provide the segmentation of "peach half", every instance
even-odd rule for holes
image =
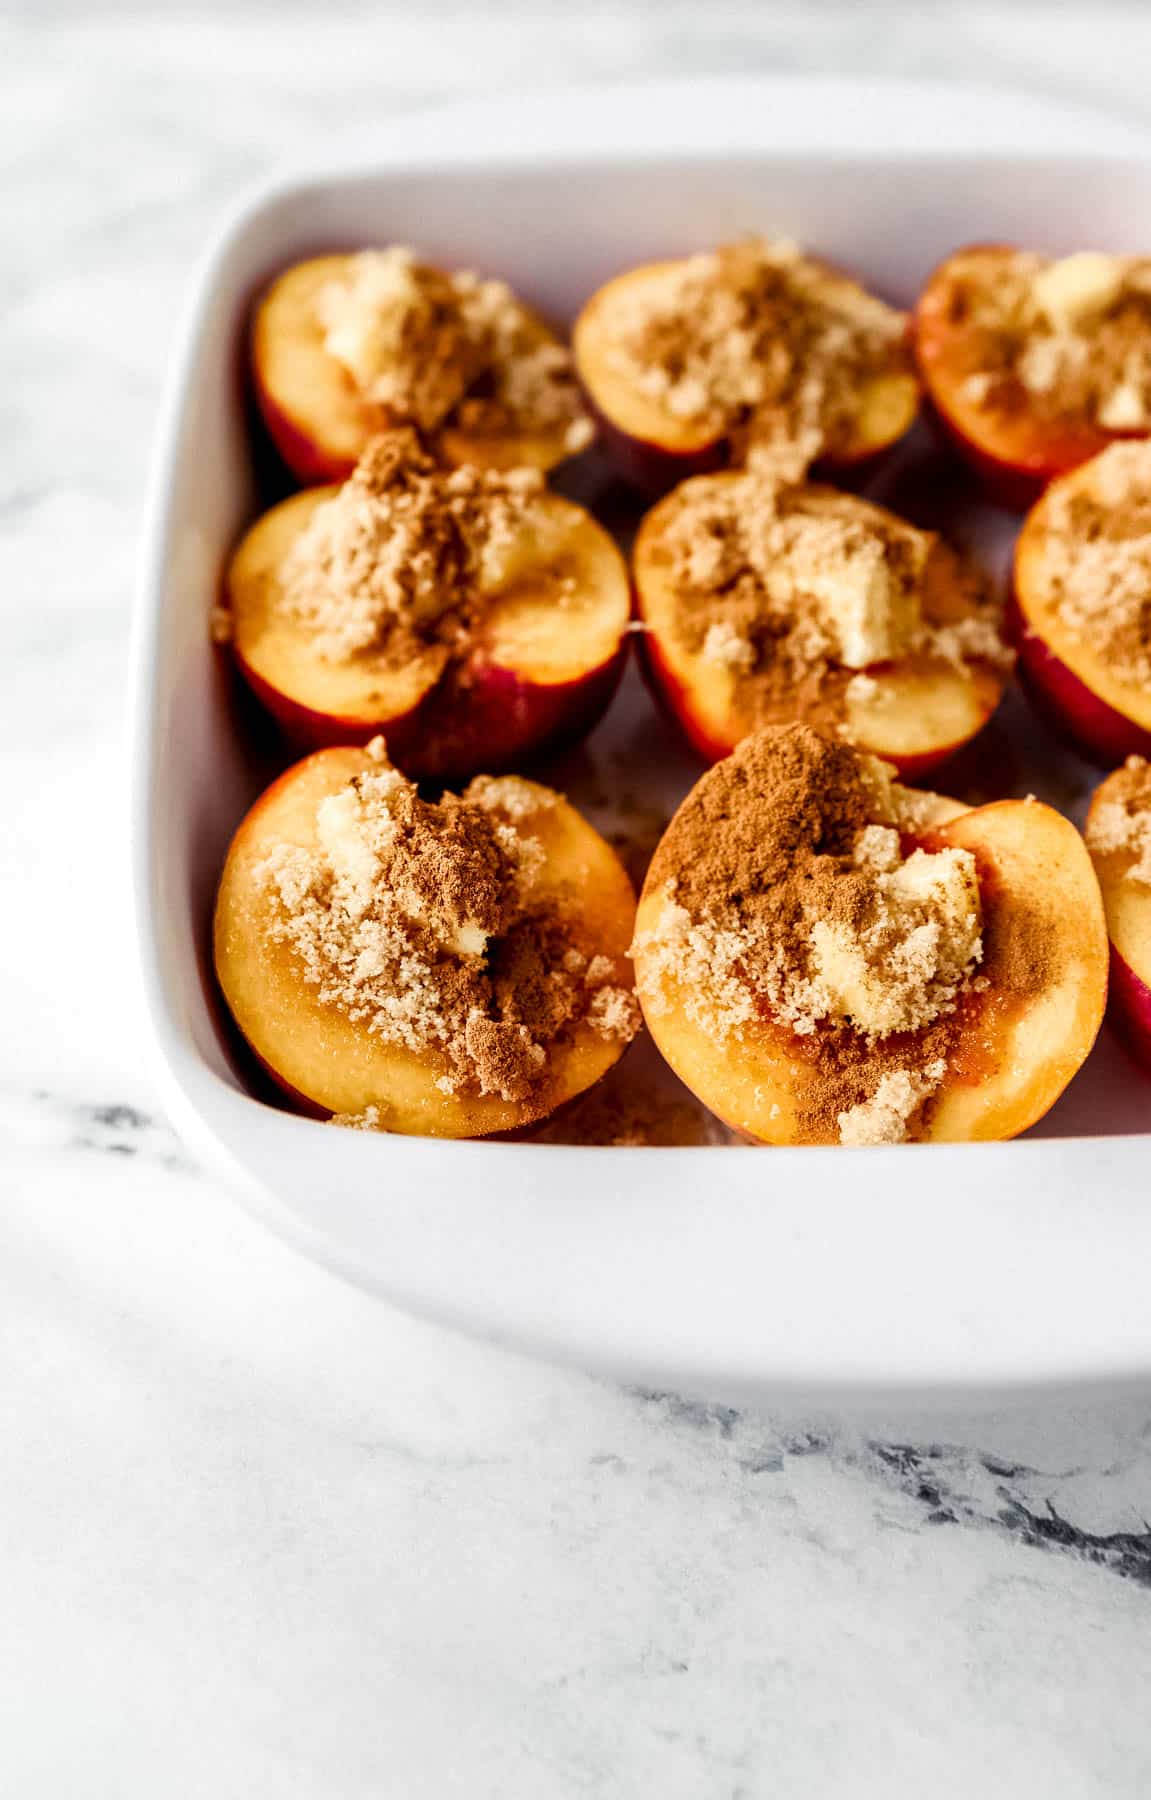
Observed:
[[[1079,466],[1123,434],[1106,430],[1091,419],[1036,408],[1019,382],[1009,385],[1006,404],[989,404],[980,387],[989,370],[988,331],[971,319],[970,292],[993,293],[1005,280],[1018,251],[1014,246],[994,244],[967,247],[952,254],[932,273],[922,291],[913,314],[913,335],[916,357],[932,413],[944,439],[977,474],[991,499],[1012,510],[1026,510],[1050,480]]]
[[[808,703],[800,692],[768,703],[757,694],[755,678],[723,666],[686,646],[676,627],[679,599],[660,545],[682,502],[713,484],[739,482],[737,472],[695,478],[663,499],[643,520],[633,550],[633,584],[637,613],[644,627],[638,646],[652,689],[693,747],[710,762],[726,756],[750,732],[764,725],[808,718]],[[901,659],[868,666],[864,684],[851,681],[857,670],[832,670],[812,705],[835,706],[849,742],[886,760],[906,779],[920,780],[970,742],[989,720],[1001,700],[1005,682],[1002,666],[974,657],[958,662],[926,648]],[[922,610],[928,626],[948,626],[976,616],[979,609],[954,550],[938,540],[929,554],[922,585]],[[850,518],[864,529],[895,521],[883,508],[855,496],[814,485],[803,490],[804,510]]]
[[[234,835],[221,878],[215,912],[214,949],[217,977],[231,1013],[258,1062],[299,1110],[312,1115],[360,1115],[375,1106],[388,1131],[449,1138],[479,1137],[533,1125],[594,1084],[620,1057],[626,1041],[601,1035],[585,1022],[572,1027],[550,1047],[546,1075],[528,1099],[512,1102],[493,1094],[448,1092],[437,1084],[450,1071],[447,1059],[436,1049],[419,1052],[387,1042],[318,995],[291,948],[269,938],[273,901],[260,871],[269,854],[284,845],[310,851],[317,847],[317,808],[363,771],[379,766],[360,748],[334,748],[316,753],[289,769],[254,804]],[[634,893],[615,852],[565,800],[536,784],[523,782],[521,791],[538,793],[540,808],[518,807],[512,829],[542,846],[543,860],[532,891],[541,904],[551,898],[569,929],[570,945],[585,955],[610,958],[617,983],[632,985],[627,955],[634,915]]]
[[[395,421],[381,407],[365,399],[348,369],[327,348],[318,309],[320,293],[344,276],[352,259],[349,255],[325,255],[294,265],[278,277],[257,302],[250,341],[255,396],[270,435],[285,463],[302,485],[346,479],[371,437]],[[441,423],[432,439],[440,457],[450,464],[501,470],[527,466],[549,471],[573,453],[566,425],[542,430],[510,430],[506,421],[484,430],[474,417],[465,426],[454,409]],[[531,309],[523,308],[524,349],[560,346],[557,336]]]
[[[1008,629],[1017,648],[1020,683],[1046,722],[1090,760],[1104,767],[1116,765],[1131,754],[1151,755],[1151,688],[1120,671],[1062,617],[1056,591],[1048,574],[1049,537],[1053,512],[1080,497],[1090,500],[1097,492],[1098,463],[1095,459],[1051,484],[1026,518],[1016,544],[1012,593],[1008,608]]]
[[[1095,792],[1086,825],[1086,836],[1102,891],[1110,943],[1111,968],[1109,1018],[1117,1033],[1138,1062],[1151,1074],[1151,881],[1132,878],[1131,871],[1139,854],[1133,845],[1113,842],[1104,826],[1107,812],[1123,804],[1133,771],[1121,768],[1108,777]],[[1146,781],[1147,800],[1143,812],[1147,844],[1151,847],[1151,780]]]
[[[647,292],[655,293],[682,264],[664,261],[626,271],[605,284],[589,299],[577,319],[572,339],[578,373],[605,447],[623,479],[654,499],[688,477],[720,469],[732,459],[732,435],[744,421],[715,408],[685,418],[636,386],[618,366],[614,350],[617,318],[642,306]],[[823,450],[818,466],[829,475],[863,471],[904,435],[916,418],[920,387],[909,358],[907,369],[880,368],[860,386],[850,418]],[[860,291],[857,285],[830,268],[826,271],[829,290]]]
[[[1080,835],[1064,817],[1038,801],[1006,801],[968,810],[939,797],[930,827],[922,826],[926,848],[966,848],[975,856],[982,893],[985,990],[960,1000],[958,1033],[942,1084],[929,1103],[921,1140],[947,1142],[1005,1140],[1024,1132],[1050,1109],[1088,1056],[1102,1021],[1107,993],[1107,940],[1098,883]],[[636,979],[648,1026],[665,1058],[682,1081],[726,1124],[756,1142],[775,1146],[837,1141],[833,1135],[814,1135],[803,1122],[819,1081],[818,1034],[804,1039],[763,1013],[738,1036],[719,1036],[691,1017],[673,977],[650,966],[643,936],[654,929],[668,897],[656,863],[642,894],[637,916]],[[1017,988],[1015,972],[1022,938],[1045,944],[1045,977],[1040,987]]]
[[[312,630],[284,607],[281,571],[288,553],[318,507],[339,491],[338,485],[300,491],[269,511],[249,530],[232,557],[224,582],[234,656],[243,677],[292,743],[303,749],[365,743],[382,733],[396,765],[415,777],[457,782],[480,771],[503,771],[577,740],[608,707],[623,669],[630,607],[629,580],[623,557],[607,533],[580,506],[544,491],[537,498],[514,580],[486,597],[462,655],[438,643],[402,661],[372,651],[330,662],[318,655]]]

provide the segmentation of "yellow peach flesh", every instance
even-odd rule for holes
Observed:
[[[257,397],[278,448],[299,479],[310,483],[349,475],[370,437],[389,422],[382,408],[364,400],[347,370],[326,348],[316,302],[323,289],[345,276],[350,256],[330,254],[295,265],[273,282],[256,307],[252,330],[252,360]],[[436,435],[437,449],[448,463],[498,469],[528,466],[548,471],[571,454],[565,428],[531,434],[486,432],[465,428],[449,417]],[[555,343],[555,335],[540,318],[525,309],[530,342]]]
[[[1005,684],[1000,671],[973,659],[962,668],[943,656],[922,653],[868,669],[868,682],[846,692],[845,721],[851,742],[912,774],[944,759],[981,731],[998,704]],[[796,707],[783,703],[768,714],[759,710],[738,676],[685,647],[675,631],[678,597],[659,554],[662,537],[682,499],[718,484],[739,482],[737,473],[717,473],[686,481],[647,515],[638,533],[632,560],[638,610],[648,632],[649,662],[674,712],[702,753],[722,757],[755,727],[803,716]],[[924,593],[924,615],[931,625],[951,625],[975,614],[976,607],[959,582],[948,577],[954,559],[941,545]],[[856,497],[812,486],[808,498],[834,512],[848,509],[864,523],[889,518],[882,508]]]
[[[305,621],[293,619],[281,603],[281,570],[288,553],[318,507],[340,491],[334,484],[294,495],[256,521],[234,553],[226,578],[235,652],[243,672],[259,684],[262,697],[277,712],[277,696],[284,702],[283,721],[291,731],[292,709],[351,728],[382,729],[413,712],[437,685],[448,663],[448,651],[435,645],[403,664],[369,652],[346,661],[325,661],[316,652],[313,634]],[[512,673],[528,690],[588,683],[619,653],[628,622],[629,592],[626,566],[611,538],[581,508],[552,494],[541,495],[517,565],[505,586],[493,593],[476,633],[474,687],[495,669]]]
[[[258,870],[270,850],[284,843],[312,850],[316,845],[316,808],[372,762],[357,749],[323,750],[293,767],[258,800],[239,827],[228,855],[217,898],[214,939],[217,976],[236,1023],[261,1062],[285,1088],[324,1113],[355,1114],[377,1105],[386,1128],[415,1135],[462,1138],[510,1130],[542,1118],[593,1084],[618,1058],[625,1046],[582,1025],[551,1051],[546,1081],[528,1101],[512,1103],[493,1095],[446,1094],[435,1085],[449,1067],[438,1051],[416,1052],[386,1043],[335,1007],[321,1002],[288,947],[267,940],[273,903]],[[538,892],[554,897],[570,924],[572,944],[585,953],[610,957],[616,981],[631,985],[627,955],[635,908],[630,882],[614,852],[572,807],[546,789],[538,789],[540,805],[514,824],[519,834],[538,838],[546,855]]]
[[[1107,943],[1098,885],[1079,834],[1063,817],[1042,803],[1008,801],[968,811],[944,802],[931,829],[933,843],[971,849],[984,876],[984,973],[990,984],[984,1001],[972,1005],[949,1073],[929,1110],[925,1139],[933,1141],[993,1140],[1015,1137],[1044,1115],[1085,1060],[1100,1027],[1106,995]],[[741,1038],[719,1036],[688,1016],[674,980],[655,975],[642,948],[636,958],[637,986],[652,1035],[675,1072],[723,1121],[762,1144],[787,1145],[807,1141],[798,1121],[816,1072],[799,1039],[767,1020]],[[1020,928],[1043,935],[1050,957],[1050,973],[1040,993],[1012,997],[1003,987],[1010,940]],[[662,886],[642,892],[637,918],[637,939],[654,928],[667,898]]]
[[[1052,587],[1045,575],[1048,522],[1052,507],[1075,495],[1096,496],[1098,477],[1097,465],[1090,461],[1053,484],[1028,514],[1016,543],[1014,570],[1014,593],[1025,633],[1038,640],[1096,699],[1132,723],[1138,732],[1151,732],[1151,691],[1146,684],[1125,680],[1083,637],[1071,631],[1061,616]],[[1063,699],[1062,704],[1069,714],[1068,726],[1075,731],[1074,702]],[[1026,663],[1028,649],[1025,641],[1022,652]],[[1049,696],[1059,707],[1059,694]]]
[[[612,319],[622,298],[631,304],[646,286],[657,289],[680,264],[664,260],[627,271],[602,286],[584,307],[573,328],[572,343],[580,376],[591,402],[606,423],[625,438],[688,459],[706,451],[728,436],[730,421],[721,413],[686,418],[674,413],[626,379],[614,362]],[[908,430],[919,408],[919,384],[913,372],[876,375],[859,390],[850,436],[827,447],[827,461],[846,465],[866,458],[892,444]],[[829,284],[844,279],[828,270]]]

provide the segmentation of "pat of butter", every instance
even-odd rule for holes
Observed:
[[[1099,403],[1096,414],[1099,424],[1108,430],[1120,431],[1144,429],[1148,422],[1148,411],[1144,395],[1139,386],[1130,381],[1124,381],[1109,392]]]
[[[941,950],[946,961],[963,968],[973,954],[980,935],[981,913],[978,884],[974,859],[969,852],[954,847],[934,853],[917,850],[889,876],[889,895],[896,907],[925,909],[940,925],[942,937]]]
[[[1035,277],[1032,290],[1035,303],[1056,328],[1071,330],[1106,311],[1119,297],[1126,275],[1125,259],[1085,250],[1049,264]]]
[[[486,951],[489,933],[476,921],[467,917],[455,922],[449,920],[435,921],[429,918],[428,908],[423,900],[414,890],[396,888],[392,897],[397,909],[415,924],[428,926],[435,934],[443,948],[450,953],[462,956],[480,956]]]
[[[349,788],[328,796],[319,803],[316,815],[317,838],[334,873],[347,887],[350,905],[361,913],[369,904],[378,869],[378,857],[363,836],[358,796]],[[393,770],[380,771],[385,779],[393,775]]]
[[[860,934],[844,922],[819,920],[810,931],[814,972],[831,1017],[850,1018],[858,1029],[881,1036],[917,1025],[924,992],[933,983],[955,984],[980,950],[981,911],[974,859],[968,851],[950,848],[937,853],[916,850],[906,862],[879,877],[884,916],[880,923]]]
[[[916,589],[894,582],[878,547],[869,545],[834,569],[805,576],[804,584],[818,608],[824,626],[835,638],[837,659],[847,668],[857,669],[904,655],[911,649],[922,620]]]
[[[485,952],[489,936],[475,921],[465,921],[456,929],[454,940],[448,947],[460,955],[479,956]]]
[[[351,260],[345,279],[328,284],[317,297],[325,350],[342,363],[362,389],[367,390],[386,372],[402,348],[407,320],[420,306],[421,296],[412,252],[398,247],[382,251],[363,252]]]

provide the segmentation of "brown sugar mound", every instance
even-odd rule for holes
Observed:
[[[802,725],[759,731],[706,775],[680,810],[654,857],[648,886],[663,888],[664,904],[656,926],[636,942],[658,985],[670,976],[689,1015],[721,1039],[769,1029],[814,1063],[810,1126],[816,1137],[841,1132],[844,1142],[887,1142],[898,1124],[901,1136],[943,1078],[956,1035],[959,1001],[973,988],[982,954],[980,889],[974,859],[965,849],[907,850],[900,796],[881,764]],[[645,990],[645,1005],[659,1009],[667,992]]]
[[[546,1076],[549,1053],[582,1024],[607,1037],[630,1039],[639,1024],[634,996],[616,983],[611,960],[582,954],[554,901],[540,897],[535,879],[544,858],[540,842],[516,829],[519,784],[512,778],[474,783],[464,794],[429,802],[388,763],[381,739],[369,747],[375,765],[322,802],[317,813],[317,849],[282,845],[265,858],[260,874],[271,903],[269,939],[289,947],[319,998],[391,1045],[435,1056],[444,1067],[437,1084],[446,1092],[494,1093],[511,1102],[527,1099]]]
[[[1123,855],[1132,858],[1123,878],[1151,888],[1151,762],[1133,755],[1109,782],[1107,798],[1093,808],[1088,823],[1086,837],[1090,850],[1101,855]]]
[[[1112,445],[1091,463],[1092,489],[1077,484],[1068,491],[1055,487],[1044,504],[1043,574],[1059,618],[1072,634],[1086,643],[1114,673],[1129,682],[1151,686],[1151,443],[1131,442]]]
[[[671,625],[682,649],[730,671],[739,684],[741,702],[754,722],[765,723],[794,712],[824,729],[844,721],[851,680],[869,666],[925,652],[960,667],[975,659],[1001,669],[1012,661],[1001,634],[1001,610],[985,577],[936,536],[825,488],[783,485],[759,468],[737,474],[686,482],[664,506],[666,520],[651,553],[665,571],[676,604]],[[971,614],[955,624],[937,625],[928,617],[935,581],[961,592]]]
[[[909,368],[902,315],[854,284],[804,256],[789,242],[751,239],[671,265],[662,277],[621,293],[610,319],[612,364],[633,386],[681,420],[711,419],[740,436],[744,452],[753,445],[793,479],[823,450],[849,440],[862,387],[885,372],[899,373]]]
[[[1109,432],[1151,430],[1151,259],[1082,252],[1054,261],[1025,251],[997,261],[992,281],[976,257],[966,278],[960,261],[951,301],[952,320],[971,330],[974,369],[968,380],[968,396],[985,407],[1010,414],[1023,406],[1043,419],[1088,421]]]
[[[449,274],[421,260],[407,247],[394,246],[349,257],[343,277],[322,287],[316,302],[325,349],[347,369],[365,401],[379,407],[389,422],[409,422],[427,431],[450,422],[478,435],[560,433],[570,454],[589,444],[593,430],[582,404],[569,350],[544,333],[505,282],[482,279],[468,270]]]
[[[308,627],[316,653],[329,662],[344,662],[369,653],[400,663],[430,646],[463,650],[486,591],[497,586],[531,521],[533,504],[543,491],[543,476],[528,468],[499,473],[467,467],[449,470],[438,465],[411,427],[385,431],[369,443],[352,475],[332,498],[318,505],[281,568],[277,601],[285,616]]]

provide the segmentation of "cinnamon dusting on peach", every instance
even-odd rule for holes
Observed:
[[[326,751],[290,771],[241,825],[228,860],[217,906],[216,959],[224,994],[254,1049],[277,1079],[306,1100],[356,1123],[445,1135],[473,1135],[541,1118],[610,1067],[639,1026],[625,959],[630,892],[626,877],[606,845],[551,791],[507,777],[429,802],[388,762],[382,742],[361,751]],[[603,888],[596,904],[580,891],[594,865]]]
[[[451,647],[466,637],[484,600],[514,573],[514,559],[531,533],[533,507],[545,489],[539,471],[445,470],[427,453],[415,432],[404,427],[371,440],[350,479],[314,510],[282,562],[276,600],[284,615],[308,629],[317,656],[329,663],[348,662],[370,651],[399,666],[436,643]]]
[[[430,455],[414,430],[405,426],[372,439],[348,482],[295,495],[256,521],[232,557],[225,583],[233,651],[241,672],[290,737],[302,746],[363,742],[384,731],[396,762],[410,772],[450,781],[513,766],[582,734],[607,706],[622,669],[630,603],[626,565],[614,543],[585,510],[547,491],[537,470],[447,469]]]
[[[1101,1018],[1107,961],[1097,886],[1077,832],[1050,809],[1033,802],[1008,802],[970,811],[935,796],[906,796],[875,761],[801,726],[764,729],[704,776],[676,816],[653,861],[640,903],[634,951],[640,997],[650,1028],[675,1071],[729,1124],[767,1143],[816,1143],[1011,1136],[1042,1115],[1086,1056]],[[1072,890],[1083,910],[1071,929],[1044,885]]]
[[[797,1038],[811,1040],[816,1077],[803,1123],[808,1133],[825,1136],[841,1115],[869,1105],[883,1076],[908,1076],[908,1058],[918,1052],[916,1111],[941,1080],[947,1064],[938,1030],[927,1041],[921,1033],[953,1012],[982,960],[980,896],[971,852],[952,848],[902,853],[896,800],[883,769],[805,727],[763,731],[703,780],[681,810],[653,860],[647,890],[661,890],[664,904],[653,927],[637,936],[642,999],[649,1017],[669,1005],[666,976],[683,992],[689,1015],[711,1032],[742,1039],[764,1015]]]

